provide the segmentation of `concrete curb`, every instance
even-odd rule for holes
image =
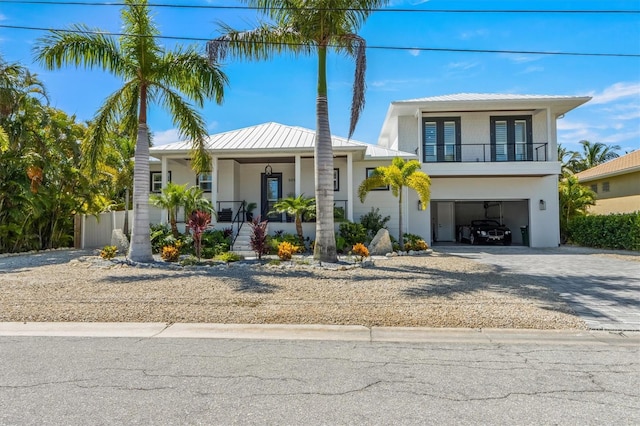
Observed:
[[[186,323],[167,324],[161,323],[46,323],[0,322],[0,336],[82,337],[187,338],[230,339],[297,340],[427,343],[475,343],[498,344],[591,344],[640,345],[640,332],[630,332],[567,330],[490,329],[441,328],[377,327],[329,325],[220,324]]]

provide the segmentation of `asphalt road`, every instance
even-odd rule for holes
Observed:
[[[0,424],[67,425],[136,424],[276,424],[281,425],[364,424],[640,424],[640,346],[620,340],[606,343],[579,341],[505,344],[463,342],[441,343],[405,343],[280,340],[60,337],[0,337]]]

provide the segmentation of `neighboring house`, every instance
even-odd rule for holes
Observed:
[[[407,188],[404,199],[405,231],[423,236],[429,243],[456,240],[458,227],[475,219],[494,218],[504,223],[514,231],[514,244],[522,244],[520,227],[528,227],[531,247],[553,247],[559,244],[558,198],[557,185],[560,166],[557,157],[556,120],[569,111],[588,101],[589,97],[460,94],[394,102],[390,105],[377,146],[333,136],[335,207],[348,220],[357,221],[374,207],[378,207],[383,215],[391,216],[389,227],[392,235],[397,235],[398,217],[398,201],[387,188],[371,191],[363,204],[357,199],[357,188],[370,171],[381,165],[388,165],[394,156],[420,160],[432,180],[432,201],[425,211],[420,209],[417,194]],[[243,200],[258,203],[258,214],[266,217],[274,202],[283,197],[301,194],[314,197],[314,149],[315,131],[273,123],[267,123],[238,130],[212,135],[206,145],[212,157],[213,174],[195,175],[189,161],[189,143],[181,142],[152,147],[149,153],[160,161],[150,163],[150,183],[152,191],[158,191],[169,181],[201,186],[218,211],[218,228],[228,227],[235,217]],[[286,216],[270,214],[270,232],[281,229],[294,233],[293,223],[286,223]],[[304,234],[314,238],[315,224],[305,223]],[[161,212],[151,213],[151,223],[162,221]]]
[[[594,214],[627,213],[640,211],[640,149],[630,153],[576,174],[579,182],[594,191],[597,195],[596,204],[589,208],[589,212]]]

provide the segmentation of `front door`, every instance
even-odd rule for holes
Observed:
[[[437,224],[436,235],[437,241],[454,241],[455,237],[454,232],[454,202],[437,202]]]
[[[282,197],[282,173],[272,173],[268,175],[262,172],[261,197],[261,214],[263,221],[266,217],[270,222],[282,222],[282,214],[277,213],[267,214],[273,210],[274,204],[278,202]]]

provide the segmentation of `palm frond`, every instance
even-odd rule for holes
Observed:
[[[199,107],[203,106],[205,99],[214,98],[218,104],[222,103],[224,95],[224,86],[228,84],[228,80],[218,63],[209,61],[206,57],[202,56],[192,47],[178,48],[174,51],[168,52],[163,56],[156,69],[156,73],[159,79],[170,82],[175,87],[196,103]]]
[[[96,166],[102,158],[103,150],[110,127],[109,124],[117,121],[125,109],[123,104],[128,99],[135,96],[130,93],[136,93],[138,87],[136,81],[126,83],[126,84],[108,97],[98,111],[89,130],[85,143],[83,145],[84,165],[89,167],[90,170],[95,170]]]
[[[191,151],[192,169],[198,173],[203,173],[211,170],[211,159],[209,154],[207,153],[205,144],[208,136],[206,133],[206,126],[204,120],[200,114],[175,91],[168,87],[157,84],[156,86],[164,106],[170,111],[173,118],[173,123],[178,129],[180,136],[190,140],[192,147]]]
[[[223,61],[229,56],[240,59],[255,60],[268,60],[276,54],[287,52],[296,55],[303,54],[310,55],[313,51],[313,43],[309,40],[302,37],[293,27],[280,27],[263,23],[257,29],[246,31],[238,31],[225,24],[219,24],[221,36],[207,42],[207,54],[211,63],[219,63]]]
[[[121,53],[113,39],[106,34],[100,33],[100,29],[93,29],[81,23],[70,27],[73,32],[51,30],[49,35],[39,38],[36,42],[34,49],[35,59],[43,66],[48,69],[54,69],[69,65],[79,67],[92,68],[97,67],[121,76],[126,70],[126,56]]]

